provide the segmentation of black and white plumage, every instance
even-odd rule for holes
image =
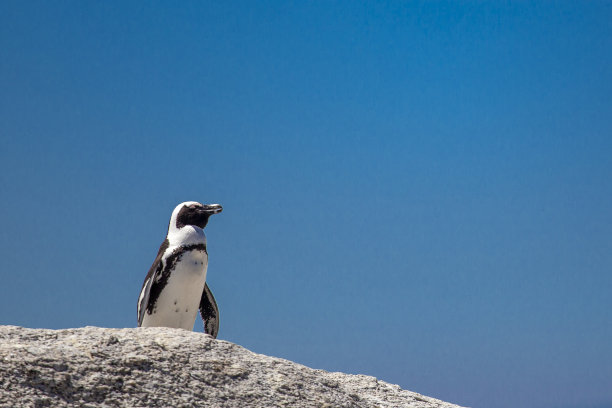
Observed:
[[[222,212],[222,207],[217,204],[203,205],[197,202],[185,202],[178,205],[174,210],[171,217],[166,238],[160,247],[156,258],[143,283],[138,301],[138,327],[163,326],[193,330],[198,308],[204,322],[204,331],[214,337],[218,336],[219,316],[216,302],[206,282],[208,259],[204,229],[210,216]]]

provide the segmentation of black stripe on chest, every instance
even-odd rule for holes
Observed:
[[[147,314],[151,314],[162,291],[166,286],[169,278],[173,270],[174,270],[184,254],[191,251],[202,251],[207,254],[205,243],[182,246],[177,248],[164,260],[160,260],[155,272],[149,295],[149,300],[146,309]]]

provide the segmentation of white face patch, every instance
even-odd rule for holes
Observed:
[[[172,213],[170,221],[170,228],[169,233],[172,228],[176,229],[176,223],[178,215],[180,211],[183,207],[186,207],[194,205],[198,206],[202,206],[202,204],[198,202],[192,201],[188,201],[180,204],[176,206]]]

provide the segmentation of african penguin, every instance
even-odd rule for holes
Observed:
[[[138,327],[152,327],[161,326],[193,330],[198,308],[204,322],[204,331],[216,338],[218,331],[218,309],[214,298],[206,282],[208,259],[204,229],[210,216],[222,212],[222,207],[218,204],[204,205],[191,201],[179,204],[172,213],[166,238],[160,246],[157,256],[146,277],[142,286],[137,307]]]

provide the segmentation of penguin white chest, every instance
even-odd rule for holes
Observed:
[[[142,326],[147,327],[161,326],[186,329],[191,331],[193,329],[206,279],[208,257],[205,251],[194,250],[183,253],[168,277],[167,283],[160,293],[151,314],[146,313],[143,319]]]

